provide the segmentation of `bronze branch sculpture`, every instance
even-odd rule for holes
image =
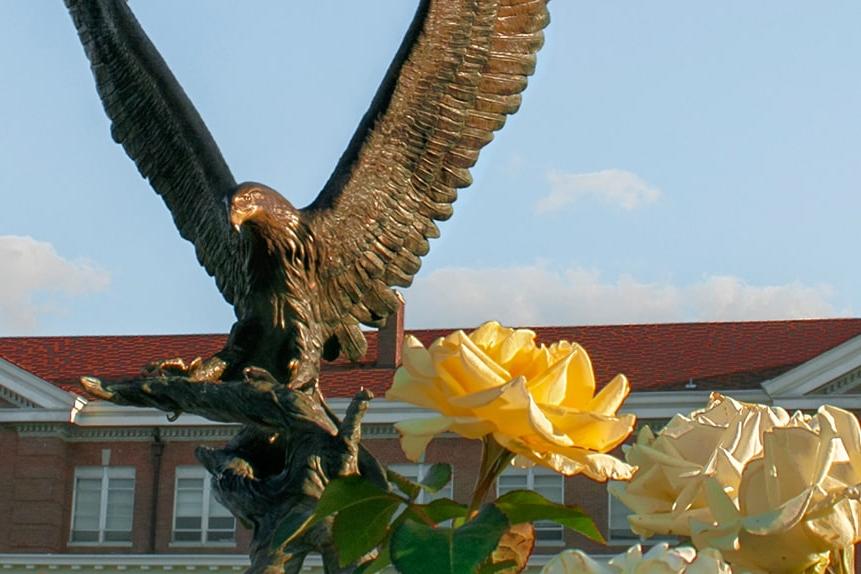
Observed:
[[[308,516],[329,478],[358,472],[384,484],[385,476],[377,462],[359,445],[361,416],[371,396],[359,391],[342,422],[328,408],[318,386],[321,359],[332,360],[342,354],[355,361],[364,355],[367,345],[359,324],[380,328],[399,305],[393,287],[408,287],[439,230],[434,222],[449,219],[458,190],[471,184],[470,168],[508,116],[518,109],[549,19],[545,0],[423,0],[382,83],[327,183],[312,204],[298,210],[272,188],[253,182],[237,184],[200,116],[134,17],[125,0],[66,0],[112,126],[112,133],[167,205],[182,236],[193,243],[200,261],[238,317],[222,350],[212,357],[187,364],[177,359],[156,361],[138,380],[103,385],[92,378],[82,381],[91,392],[106,400],[245,424],[243,431],[222,450],[198,450],[198,457],[211,473],[220,500],[254,529],[251,572],[297,572],[309,551],[320,551],[327,572],[351,571],[356,565],[341,568],[325,522],[288,547],[269,548],[274,528],[285,520]]]

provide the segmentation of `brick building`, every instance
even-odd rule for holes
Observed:
[[[192,454],[198,444],[222,445],[237,428],[185,414],[171,424],[162,412],[113,405],[85,396],[75,381],[84,373],[111,380],[131,377],[152,358],[206,356],[220,349],[224,335],[0,338],[0,572],[160,572],[169,570],[223,572],[244,570],[249,534],[210,496],[208,479]],[[637,414],[641,424],[660,425],[676,413],[703,407],[709,392],[719,390],[742,400],[808,410],[826,402],[861,412],[861,319],[566,327],[536,328],[539,341],[576,340],[590,352],[599,386],[624,371],[634,388],[623,410]],[[539,524],[535,567],[567,545],[586,548],[596,554],[614,553],[636,541],[626,525],[624,508],[609,500],[605,486],[579,477],[565,478],[539,469],[504,474],[497,490],[531,487],[551,498],[585,506],[609,540],[610,547],[594,545],[551,524]],[[423,464],[410,464],[404,458],[391,424],[423,413],[410,405],[375,400],[364,422],[365,443],[383,462],[406,474],[421,475],[429,462],[452,462],[455,474],[449,495],[464,502],[470,494],[479,459],[479,443],[447,435],[432,442]],[[395,320],[387,330],[369,334],[368,358],[358,365],[339,362],[324,366],[320,384],[336,410],[343,410],[358,386],[368,387],[381,398],[398,364],[403,324]],[[411,330],[426,345],[449,330]]]

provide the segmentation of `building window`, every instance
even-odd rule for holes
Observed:
[[[616,497],[608,494],[609,498],[608,509],[608,539],[612,542],[623,542],[628,543],[639,538],[631,529],[627,519],[632,511],[628,508]],[[616,483],[619,481],[610,481],[607,485]]]
[[[135,469],[131,467],[103,467],[79,467],[75,469],[75,478],[73,498],[73,510],[70,541],[74,543],[95,544],[108,544],[112,543],[131,544],[134,498]]]
[[[388,465],[389,469],[397,473],[414,482],[419,482],[424,479],[425,475],[432,465],[425,463],[417,464],[398,464]],[[440,498],[453,498],[453,494],[454,474],[452,473],[451,481],[436,493],[430,493],[422,489],[416,500],[419,504],[425,504]]]
[[[533,490],[553,502],[564,504],[564,480],[561,475],[543,467],[533,467],[525,469],[510,467],[497,479],[497,496],[501,496],[511,491],[524,489]],[[559,545],[564,543],[564,527],[556,523],[547,521],[535,521],[534,526],[537,545]]]
[[[204,544],[233,543],[235,536],[235,518],[224,506],[215,499],[207,471],[201,466],[181,466],[176,468],[176,488],[175,492],[173,542],[180,544]]]

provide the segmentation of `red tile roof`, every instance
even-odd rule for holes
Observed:
[[[823,319],[813,320],[552,327],[534,328],[541,342],[549,343],[561,339],[578,341],[589,353],[600,385],[621,371],[627,375],[635,391],[680,389],[692,378],[700,390],[750,388],[861,334],[861,319]],[[76,382],[82,374],[93,375],[106,380],[116,380],[135,376],[143,365],[154,359],[180,356],[188,360],[197,356],[208,356],[220,349],[225,339],[225,335],[167,335],[162,336],[31,337],[0,338],[0,357],[58,386],[79,392]],[[375,367],[377,333],[368,334],[369,351],[365,362],[353,365],[341,360],[324,365],[321,382],[325,395],[348,398],[362,385],[381,395],[390,383],[394,370]],[[407,330],[427,344],[451,330]]]

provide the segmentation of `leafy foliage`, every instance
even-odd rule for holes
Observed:
[[[378,556],[358,567],[358,574],[375,574],[392,564],[403,574],[430,572],[439,573],[513,574],[522,570],[532,550],[534,534],[530,523],[540,519],[554,521],[597,541],[604,540],[591,518],[578,508],[555,503],[532,491],[520,490],[509,492],[471,516],[466,506],[445,498],[419,505],[415,500],[422,488],[436,493],[451,480],[451,467],[445,464],[433,465],[419,484],[390,470],[386,475],[400,492],[384,490],[360,476],[337,478],[328,484],[313,513],[300,523],[296,520],[280,525],[273,544],[280,545],[289,543],[323,520],[331,517],[333,539],[342,565],[354,563],[377,548]],[[454,527],[439,525],[453,519]]]
[[[450,482],[452,475],[452,468],[450,464],[442,463],[436,463],[431,465],[420,483],[420,486],[431,493],[436,493]]]
[[[481,564],[487,559],[496,547],[502,535],[509,528],[509,522],[504,513],[492,505],[486,505],[477,516],[459,528],[434,527],[410,520],[404,521],[393,533],[390,544],[391,561],[402,574],[419,574],[429,572],[444,574],[463,574],[476,572]]]
[[[505,494],[495,501],[494,505],[506,515],[512,524],[532,522],[539,520],[549,520],[560,524],[598,542],[604,543],[604,539],[591,517],[577,507],[560,504],[552,502],[536,492],[527,490],[516,490]]]

